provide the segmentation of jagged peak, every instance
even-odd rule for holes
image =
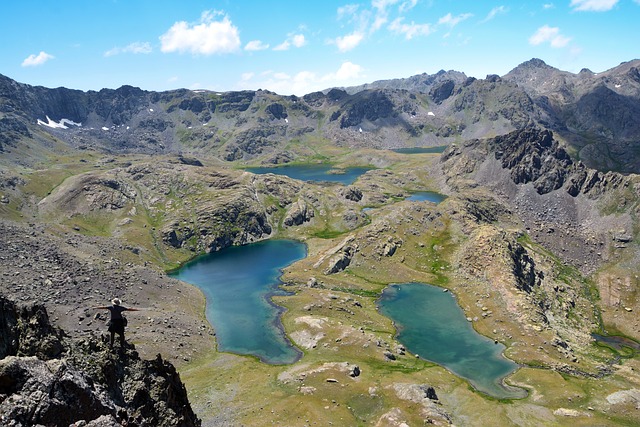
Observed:
[[[520,64],[518,67],[535,68],[546,68],[551,67],[547,64],[541,59],[537,58],[533,58]]]
[[[537,58],[533,58],[529,60],[522,63],[517,66],[510,72],[508,74],[518,73],[520,72],[532,70],[538,70],[542,69],[547,70],[555,70],[555,68],[549,65],[541,59]]]

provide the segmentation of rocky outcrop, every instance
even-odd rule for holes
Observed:
[[[292,204],[288,210],[284,219],[283,224],[288,227],[300,225],[311,220],[314,216],[314,212],[312,208],[303,200],[299,200]]]
[[[347,268],[350,264],[352,259],[357,251],[357,245],[353,244],[349,245],[345,245],[337,254],[335,254],[329,261],[328,267],[324,274],[333,274],[342,271]]]
[[[265,110],[267,112],[273,116],[273,118],[278,119],[284,119],[288,117],[286,110],[286,109],[282,104],[278,103],[274,103],[269,105],[268,105]]]
[[[67,210],[79,213],[85,213],[102,210],[118,210],[124,208],[127,204],[136,200],[137,192],[131,184],[113,175],[104,175],[91,172],[73,177],[59,187],[56,191],[39,202],[39,207],[44,214],[54,210],[63,205]]]
[[[178,248],[182,247],[194,236],[198,235],[199,245],[204,245],[207,251],[215,252],[233,245],[241,245],[264,239],[271,234],[272,228],[262,207],[251,197],[243,197],[243,192],[227,199],[225,203],[217,204],[206,204],[199,207],[195,213],[196,222],[178,222],[166,225],[161,231],[163,241],[172,246]]]
[[[550,131],[532,127],[528,127],[503,136],[499,136],[493,139],[491,143],[494,149],[496,159],[500,160],[504,168],[509,169],[512,180],[517,184],[525,184],[531,181],[539,194],[546,194],[563,186],[568,176],[575,168],[570,157],[564,149],[560,147]]]
[[[362,190],[361,191],[358,187],[350,186],[349,187],[341,188],[339,191],[340,196],[348,200],[355,201],[353,202],[358,202],[362,200],[363,195]]]
[[[2,352],[0,362],[0,421],[2,425],[17,427],[37,425],[58,426],[78,425],[101,426],[200,426],[200,421],[191,409],[185,389],[175,368],[158,354],[156,360],[141,360],[133,347],[129,346],[116,352],[110,350],[105,343],[95,337],[68,342],[60,330],[50,325],[44,306],[37,305],[20,307],[0,296],[2,318]]]
[[[360,125],[363,120],[373,122],[380,118],[388,118],[394,116],[394,105],[388,96],[382,92],[374,91],[366,91],[358,94],[351,100],[345,106],[346,111],[342,117],[340,123],[340,128],[346,128]]]
[[[491,139],[466,141],[463,146],[452,145],[441,155],[441,162],[447,165],[447,176],[458,182],[461,176],[475,173],[487,156],[492,156],[499,162],[501,167],[508,172],[512,182],[518,185],[531,184],[539,195],[544,195],[560,189],[575,197],[581,194],[594,199],[608,191],[633,185],[630,177],[614,172],[602,172],[588,168],[581,162],[574,162],[565,149],[555,140],[552,132],[535,126],[527,126],[521,129]],[[485,180],[494,179],[491,177],[482,178],[481,183],[485,184]]]
[[[455,82],[451,80],[447,80],[432,88],[430,95],[437,104],[441,104],[441,103],[452,95],[455,86]]]
[[[61,330],[52,327],[49,321],[48,315],[43,306],[38,305],[17,307],[14,303],[0,296],[0,358],[11,356],[36,356],[41,359],[48,360],[59,356],[63,351],[62,339],[64,335]]]

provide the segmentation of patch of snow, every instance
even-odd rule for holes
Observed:
[[[431,111],[430,111],[426,114],[429,116],[435,116],[435,114]]]
[[[285,117],[285,122],[288,123],[288,119],[286,118]]]
[[[153,112],[154,111],[151,107],[149,110],[149,112]]]
[[[362,128],[359,128],[359,132],[362,133],[363,132]]]
[[[615,87],[615,88],[619,88],[622,86],[620,84],[616,84]]]
[[[202,127],[203,126],[207,126],[207,123],[203,123]]]
[[[68,125],[72,125],[80,127],[83,124],[74,122],[68,119],[63,118],[58,122],[56,122],[52,120],[47,116],[45,116],[47,121],[47,122],[41,121],[43,120],[38,119],[37,122],[38,125],[43,125],[52,128],[68,129]]]
[[[126,129],[129,130],[130,128],[131,127],[127,126]]]
[[[100,128],[104,131],[108,131],[110,129],[107,127],[102,126],[104,127]]]
[[[192,129],[192,126],[189,126],[188,129]]]

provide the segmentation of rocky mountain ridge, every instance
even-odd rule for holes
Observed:
[[[452,71],[373,83],[358,87],[311,93],[301,97],[277,95],[268,91],[215,92],[183,90],[151,92],[129,86],[85,92],[63,88],[50,89],[18,83],[5,76],[0,76],[0,148],[6,153],[25,153],[19,146],[32,140],[45,147],[61,141],[73,149],[94,147],[109,152],[176,153],[213,155],[225,161],[235,161],[276,163],[308,159],[311,154],[305,147],[310,141],[325,141],[347,147],[394,148],[443,145],[462,140],[502,135],[530,123],[536,123],[555,132],[568,145],[572,156],[581,158],[589,167],[626,172],[640,171],[633,152],[640,139],[639,103],[640,93],[639,61],[633,61],[599,74],[584,71],[576,75],[558,70],[536,58],[520,65],[504,76],[490,75],[485,79],[467,78],[463,73]]]

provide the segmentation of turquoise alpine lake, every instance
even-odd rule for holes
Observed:
[[[331,182],[337,182],[346,185],[352,184],[359,176],[372,169],[367,167],[352,167],[341,169],[337,169],[330,165],[322,164],[305,164],[303,165],[289,165],[277,167],[255,167],[245,169],[249,172],[256,174],[263,174],[270,173],[284,175],[298,180],[320,182],[324,181]]]
[[[405,200],[416,201],[429,201],[437,204],[443,201],[447,197],[444,195],[436,192],[430,191],[422,191],[418,192],[414,192]]]
[[[502,355],[504,346],[478,334],[466,319],[455,298],[450,292],[443,292],[442,288],[420,283],[393,284],[386,288],[378,302],[380,312],[394,321],[397,331],[397,339],[410,351],[425,359],[443,366],[455,374],[466,379],[478,390],[491,396],[503,399],[522,398],[526,396],[526,391],[505,385],[503,379],[517,369],[518,365]]]
[[[270,296],[287,294],[279,288],[281,269],[306,256],[306,246],[302,243],[290,240],[268,240],[239,247],[232,247],[196,258],[170,275],[175,278],[193,284],[202,290],[206,298],[206,315],[215,330],[220,351],[253,356],[268,364],[290,364],[298,360],[302,354],[286,337],[280,319],[283,309],[273,303]]]

